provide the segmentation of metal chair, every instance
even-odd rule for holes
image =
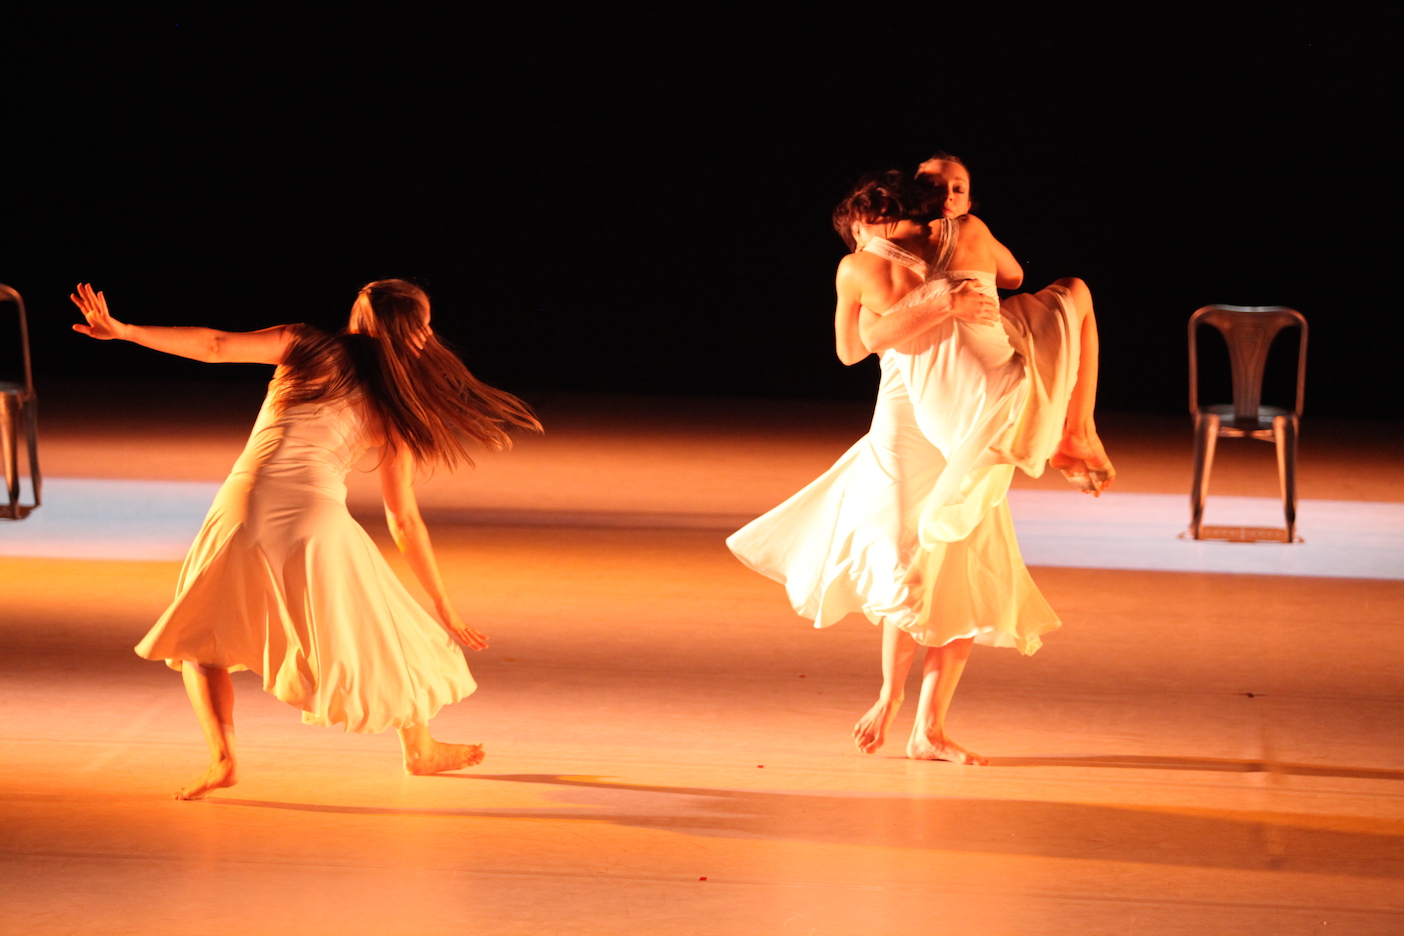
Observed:
[[[1197,310],[1189,319],[1190,412],[1194,418],[1195,444],[1189,535],[1196,539],[1225,539],[1235,541],[1296,541],[1296,473],[1298,426],[1303,407],[1307,341],[1307,321],[1298,311],[1278,306],[1247,307],[1227,305],[1210,305]],[[1275,442],[1286,530],[1243,527],[1204,527],[1202,519],[1216,444],[1219,437],[1251,438]],[[1200,325],[1213,325],[1223,335],[1229,351],[1234,404],[1199,406],[1196,337]],[[1295,409],[1291,411],[1261,405],[1263,378],[1268,353],[1274,338],[1284,327],[1300,327]]]
[[[0,458],[3,462],[8,498],[8,510],[0,505],[0,518],[20,520],[41,504],[42,483],[37,454],[37,402],[33,383],[25,307],[21,295],[11,287],[0,283],[0,302],[12,301],[17,309],[18,327],[23,364],[23,382],[0,381]],[[19,427],[23,422],[34,504],[25,506],[20,503],[21,482],[18,463]]]

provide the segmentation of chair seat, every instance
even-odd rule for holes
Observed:
[[[1231,434],[1236,435],[1255,432],[1273,431],[1275,417],[1290,415],[1292,411],[1277,407],[1259,406],[1257,417],[1240,418],[1235,416],[1232,404],[1217,404],[1202,407],[1202,411],[1214,414],[1220,417],[1220,435]]]
[[[26,395],[26,388],[23,383],[4,381],[0,381],[0,393],[7,394]]]

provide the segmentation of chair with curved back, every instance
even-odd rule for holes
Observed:
[[[0,283],[0,303],[13,302],[17,311],[18,332],[23,365],[23,381],[0,381],[0,457],[3,461],[9,508],[0,505],[0,517],[18,520],[40,505],[42,483],[37,456],[37,402],[33,383],[25,307],[20,292]],[[25,506],[20,503],[21,480],[19,470],[18,453],[21,423],[23,424],[34,504]]]
[[[1194,418],[1195,445],[1189,534],[1196,539],[1256,540],[1294,542],[1296,518],[1296,471],[1298,428],[1303,407],[1308,325],[1301,313],[1282,306],[1254,306],[1210,305],[1197,310],[1189,319],[1190,412]],[[1219,437],[1251,438],[1275,442],[1286,530],[1233,527],[1207,527],[1201,524],[1216,444]],[[1229,352],[1233,398],[1233,404],[1199,406],[1196,336],[1201,325],[1212,325],[1223,335]],[[1261,405],[1265,366],[1272,341],[1283,328],[1300,327],[1295,406],[1293,410]]]

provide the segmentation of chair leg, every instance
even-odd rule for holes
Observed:
[[[1195,539],[1200,539],[1203,512],[1208,490],[1211,471],[1220,425],[1220,416],[1210,413],[1197,413],[1195,417],[1195,444],[1191,501],[1191,512],[1190,535]]]
[[[1274,433],[1279,471],[1280,485],[1286,522],[1287,543],[1294,542],[1297,503],[1296,484],[1296,475],[1298,424],[1297,416],[1293,415],[1274,416]]]
[[[18,432],[18,401],[13,394],[0,394],[0,458],[4,464],[4,470],[9,506],[8,517],[15,519],[19,519],[19,479],[17,454]]]
[[[37,451],[37,400],[31,397],[24,407],[26,439],[35,508],[42,504],[42,482]]]

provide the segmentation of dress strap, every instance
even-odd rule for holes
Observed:
[[[880,237],[873,237],[862,247],[863,251],[873,253],[888,260],[899,264],[911,270],[925,280],[928,274],[928,266],[923,260],[887,239]]]
[[[937,258],[932,267],[933,273],[946,271],[953,256],[959,236],[959,219],[943,218],[940,221],[940,245]]]

